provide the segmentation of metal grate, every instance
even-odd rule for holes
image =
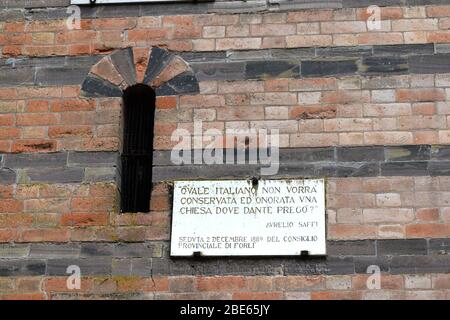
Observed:
[[[155,92],[148,85],[138,84],[128,88],[124,91],[123,98],[124,105],[123,112],[123,147],[121,157],[121,212],[149,212],[150,202],[152,182],[152,164],[155,106]]]

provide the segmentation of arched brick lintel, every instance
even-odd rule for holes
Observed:
[[[152,87],[158,96],[166,96],[184,94],[194,94],[199,92],[199,87],[197,79],[186,61],[177,55],[165,49],[157,47],[132,47],[118,50],[103,58],[96,64],[92,68],[83,82],[81,90],[81,95],[87,97],[121,97],[124,90],[128,87],[138,83],[143,83]]]

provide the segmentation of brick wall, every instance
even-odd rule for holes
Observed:
[[[6,1],[0,8],[0,298],[11,299],[127,298],[136,299],[202,298],[265,299],[450,299],[450,5],[444,1],[406,1],[401,8],[396,1],[381,1],[381,30],[367,30],[366,1],[348,0],[319,3],[300,1],[220,1],[208,3],[81,7],[81,30],[67,30],[66,0],[57,0],[47,9],[40,0],[26,1]],[[194,165],[176,166],[170,161],[171,135],[177,127],[191,131],[195,120],[202,120],[204,129],[217,129],[224,135],[215,142],[222,146],[228,128],[267,128],[280,130],[280,169],[275,178],[325,177],[327,182],[327,258],[212,258],[207,260],[170,258],[171,186],[174,179],[245,178],[259,176],[259,165]],[[128,86],[142,81],[155,87],[157,98],[154,146],[153,191],[150,213],[120,213],[117,169],[121,140],[121,92]],[[80,265],[83,277],[81,290],[68,290],[65,284],[68,265]],[[378,265],[382,271],[381,290],[366,287],[367,266]]]

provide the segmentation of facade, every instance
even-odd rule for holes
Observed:
[[[450,299],[450,2],[445,0],[335,0],[331,1],[269,0],[79,5],[81,21],[69,0],[1,0],[0,15],[0,299]],[[173,258],[169,253],[173,181],[181,179],[243,179],[260,177],[260,165],[199,163],[176,165],[171,160],[171,149],[178,143],[170,138],[175,129],[194,131],[194,121],[202,121],[204,130],[216,128],[223,136],[214,143],[226,145],[226,129],[279,129],[279,170],[271,179],[321,177],[326,179],[327,257],[249,257]],[[123,90],[140,82],[152,86],[156,95],[153,147],[151,202],[149,212],[121,212],[123,171]],[[81,271],[81,288],[67,286],[73,266]]]

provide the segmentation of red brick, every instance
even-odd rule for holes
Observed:
[[[0,140],[5,140],[10,139],[19,138],[21,130],[18,128],[1,128],[0,133]]]
[[[18,236],[18,232],[17,230],[5,229],[0,229],[0,243],[10,242],[13,241],[17,240]]]
[[[20,278],[16,280],[17,284],[17,290],[21,292],[22,293],[40,293],[41,289],[41,279],[39,278]]]
[[[336,291],[332,292],[326,291],[320,291],[318,292],[312,292],[311,295],[311,300],[361,300],[362,298],[362,292],[356,291]]]
[[[289,12],[287,18],[287,22],[303,22],[322,21],[326,21],[331,20],[333,15],[333,11],[331,10],[299,10],[301,11]]]
[[[428,102],[441,101],[445,100],[445,91],[442,89],[432,89],[428,88],[426,89],[397,89],[396,94],[396,98],[398,102]]]
[[[400,19],[403,17],[403,12],[402,8],[398,7],[381,7],[380,10],[381,19],[383,20]],[[356,13],[357,19],[367,21],[368,17],[372,15],[372,13],[365,8],[358,8]]]
[[[44,300],[46,299],[46,295],[42,293],[18,293],[16,294],[0,294],[0,300]]]
[[[199,291],[238,291],[242,290],[245,286],[245,278],[240,276],[219,276],[215,277],[202,277],[198,278],[197,283]]]
[[[61,225],[66,226],[75,226],[79,227],[92,226],[99,226],[108,224],[108,220],[109,214],[107,213],[73,213],[69,214],[65,214],[61,216]]]
[[[178,276],[176,277],[169,277],[168,279],[168,283],[169,291],[172,292],[192,292],[197,291],[197,280],[195,277],[191,276]]]
[[[129,30],[128,33],[128,40],[132,42],[143,43],[144,43],[150,40],[159,39],[166,39],[167,35],[168,29],[164,28],[151,28],[147,29],[137,29]]]
[[[50,229],[29,229],[23,230],[21,234],[21,238],[20,238],[22,242],[65,242],[69,240],[69,230],[63,229],[48,228]]]
[[[312,105],[310,106],[302,106],[294,107],[290,109],[290,119],[327,119],[336,117],[336,105]]]
[[[427,16],[430,17],[449,17],[450,15],[450,7],[448,6],[427,6],[426,8]]]
[[[432,276],[432,285],[433,289],[450,289],[450,275],[448,274],[438,274]]]
[[[437,208],[424,208],[422,209],[417,209],[416,212],[416,219],[422,221],[435,221],[439,220],[439,209]]]
[[[27,112],[45,112],[49,110],[49,104],[47,100],[32,100],[27,102]]]
[[[4,200],[0,200],[0,213],[12,213],[19,212],[23,209],[23,205],[21,201],[17,200],[9,199],[2,199]]]
[[[68,292],[73,291],[67,288],[67,277],[64,277],[60,278],[49,278],[45,279],[43,283],[43,287],[44,291],[49,293],[54,292]],[[92,290],[93,284],[93,283],[92,279],[87,278],[83,277],[81,280],[80,285],[81,283],[80,289],[73,289],[74,292],[88,292]]]
[[[56,112],[77,111],[86,111],[95,110],[95,100],[78,100],[72,99],[70,100],[57,100],[52,102],[51,105],[51,111]]]
[[[236,293],[233,293],[232,298],[234,300],[279,300],[283,299],[283,293],[281,292],[240,292]]]
[[[17,125],[20,126],[31,126],[48,125],[55,124],[59,121],[56,115],[52,114],[44,113],[46,114],[17,114]]]
[[[5,199],[12,198],[14,190],[13,186],[11,185],[0,185],[0,199]]]
[[[80,126],[74,125],[72,126],[55,126],[49,127],[48,132],[49,139],[50,138],[58,138],[83,137],[89,137],[93,136],[93,131],[91,126]]]
[[[321,276],[282,276],[273,278],[273,286],[274,290],[281,291],[295,291],[314,290],[324,288],[325,284],[325,277]]]
[[[410,224],[406,226],[406,237],[423,238],[433,238],[446,237],[450,236],[450,224],[430,223],[419,223],[415,224]]]
[[[377,232],[377,228],[375,226],[367,225],[354,225],[337,224],[333,225],[328,225],[328,234],[331,239],[365,239],[376,236]]]
[[[179,57],[174,57],[170,62],[155,78],[151,81],[150,86],[154,87],[158,87],[180,74],[184,72],[188,69],[188,65],[187,64],[184,60]]]
[[[380,283],[381,289],[397,290],[404,289],[404,281],[403,276],[399,275],[380,274]],[[369,289],[367,286],[367,279],[371,276],[367,274],[363,274],[361,275],[356,275],[352,277],[352,289],[357,290],[365,290]]]

